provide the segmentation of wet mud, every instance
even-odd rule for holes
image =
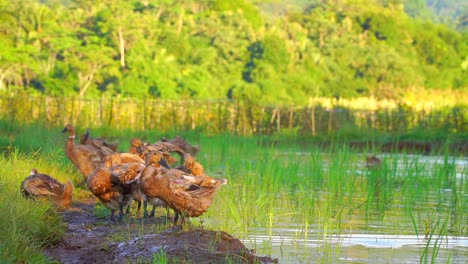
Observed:
[[[265,256],[259,256],[247,248],[240,240],[225,232],[208,230],[201,227],[188,226],[180,227],[173,227],[166,221],[165,217],[142,219],[141,217],[128,217],[121,222],[117,223],[112,222],[108,219],[99,219],[94,213],[95,199],[88,199],[80,201],[74,201],[71,208],[63,213],[63,218],[68,227],[62,241],[57,244],[45,249],[45,254],[53,261],[63,263],[166,263],[278,263],[278,260]]]

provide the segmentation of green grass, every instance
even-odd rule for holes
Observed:
[[[293,150],[273,148],[259,148],[254,139],[244,139],[244,141],[231,145],[229,158],[219,160],[227,168],[226,172],[231,184],[219,192],[215,206],[216,210],[210,210],[205,217],[221,219],[222,229],[246,238],[251,228],[265,228],[264,235],[271,235],[274,228],[278,229],[285,223],[292,223],[301,228],[304,241],[307,241],[308,230],[315,229],[314,235],[324,239],[333,234],[361,232],[381,234],[420,234],[431,233],[433,239],[448,236],[464,236],[468,234],[466,228],[468,201],[462,194],[468,192],[466,172],[461,179],[457,179],[454,158],[447,155],[442,156],[443,162],[430,166],[422,161],[420,156],[394,155],[387,155],[381,168],[370,170],[364,168],[364,156],[345,147],[323,151],[313,148],[307,153],[297,153]],[[432,254],[429,258],[435,259],[438,248],[429,248]],[[327,247],[323,247],[323,257],[332,256]],[[416,212],[419,218],[414,219],[405,212]],[[215,223],[211,227],[219,227]],[[421,256],[427,258],[428,254]]]
[[[8,155],[0,155],[0,187],[2,195],[0,197],[0,234],[0,256],[3,263],[45,263],[49,260],[43,255],[42,251],[43,247],[53,244],[58,242],[64,232],[65,228],[60,214],[54,211],[50,204],[43,202],[30,200],[23,198],[19,191],[22,180],[28,176],[31,169],[35,167],[41,172],[55,176],[59,181],[64,182],[68,176],[65,169],[61,168],[60,164],[53,164],[57,157],[53,155],[48,155],[44,156],[37,154],[27,155],[13,152]]]
[[[445,236],[467,236],[468,206],[466,195],[468,188],[466,171],[457,172],[463,176],[458,179],[454,157],[443,151],[431,155],[441,155],[442,161],[429,166],[420,156],[390,154],[383,156],[382,168],[370,170],[364,168],[365,153],[376,153],[371,148],[360,152],[336,141],[325,148],[301,138],[275,139],[263,136],[242,137],[223,134],[212,136],[195,133],[161,133],[157,131],[115,131],[102,128],[92,128],[91,133],[95,136],[103,136],[119,142],[119,151],[127,151],[131,137],[138,137],[150,142],[155,142],[163,136],[171,137],[180,134],[193,144],[199,144],[203,147],[197,157],[210,176],[228,178],[229,184],[220,188],[209,211],[197,219],[192,219],[193,225],[203,224],[206,228],[226,231],[239,238],[247,238],[253,228],[271,238],[278,229],[294,226],[298,231],[295,240],[306,241],[313,237],[325,241],[320,253],[324,262],[337,260],[338,250],[326,241],[331,235],[361,232],[380,234],[414,234],[423,237],[427,235],[435,244],[429,242],[420,255],[421,260],[429,262],[441,256],[438,247]],[[0,251],[3,259],[12,262],[20,261],[32,255],[45,261],[40,252],[40,248],[58,240],[63,229],[58,225],[51,226],[43,224],[52,221],[60,222],[60,215],[53,213],[48,206],[25,200],[19,195],[19,184],[34,166],[42,172],[55,176],[62,182],[71,177],[76,187],[75,193],[85,197],[87,192],[80,184],[82,178],[64,155],[63,148],[66,137],[60,133],[60,128],[47,129],[39,125],[23,127],[1,122],[7,128],[0,130],[0,160],[3,165],[0,169],[0,187],[10,195],[0,197],[0,205],[7,214],[1,216],[2,229],[9,232],[0,245]],[[110,213],[105,207],[98,206],[95,214],[105,217]],[[154,256],[156,263],[164,263],[165,257],[161,252]],[[263,252],[271,252],[271,244],[264,243],[260,246]],[[15,229],[8,230],[8,223],[15,220]],[[85,128],[78,128],[79,135]],[[25,249],[18,245],[29,245]]]
[[[153,254],[153,264],[167,264],[169,262],[167,254],[164,250],[161,249],[160,252],[156,253]]]

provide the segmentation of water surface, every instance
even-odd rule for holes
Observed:
[[[279,259],[281,263],[416,263],[424,262],[448,263],[468,263],[468,219],[465,212],[468,204],[468,194],[466,189],[468,158],[396,154],[379,155],[384,160],[383,167],[373,172],[366,169],[364,162],[365,154],[354,154],[349,164],[345,162],[336,162],[334,158],[323,154],[320,170],[311,171],[296,169],[296,181],[316,181],[317,173],[323,178],[339,169],[341,174],[338,182],[307,184],[311,190],[298,190],[297,187],[284,189],[273,194],[256,193],[259,197],[269,195],[273,196],[272,208],[266,208],[270,213],[261,220],[260,214],[249,220],[249,226],[243,239],[247,247],[255,249],[258,254],[270,255]],[[289,153],[280,153],[286,159],[308,157],[312,154],[299,152]],[[259,202],[258,209],[264,211],[265,207]],[[240,219],[250,218],[241,215]],[[304,201],[305,197],[311,201]]]

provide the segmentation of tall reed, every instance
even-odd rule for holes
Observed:
[[[430,249],[437,256],[439,242],[446,234],[457,235],[466,235],[467,231],[462,224],[468,215],[460,210],[468,210],[465,200],[460,197],[461,192],[466,190],[466,172],[461,179],[456,179],[454,157],[445,156],[442,163],[428,161],[426,157],[401,154],[384,155],[381,168],[367,169],[364,164],[365,156],[349,149],[345,146],[323,150],[312,148],[307,152],[281,147],[261,147],[254,137],[241,144],[225,140],[223,148],[229,148],[231,154],[228,159],[221,161],[225,165],[230,184],[220,192],[213,210],[207,213],[206,218],[214,217],[224,219],[225,223],[217,228],[225,229],[246,238],[253,229],[257,233],[263,231],[266,236],[278,234],[283,227],[294,226],[299,229],[298,238],[302,237],[305,244],[309,238],[319,238],[326,242],[331,236],[344,233],[348,234],[363,232],[382,234],[429,234],[438,239],[436,244],[430,244]],[[325,256],[333,258],[330,251],[332,247],[324,246],[322,249]]]

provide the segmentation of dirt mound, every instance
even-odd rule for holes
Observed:
[[[128,261],[132,262],[136,259],[143,260],[152,260],[154,254],[164,251],[168,258],[178,263],[222,263],[230,261],[232,263],[271,263],[274,261],[267,258],[260,258],[252,254],[239,240],[224,232],[220,232],[204,230],[177,231],[169,230],[158,234],[152,234],[138,237],[124,242],[111,244],[111,251],[115,252],[113,261],[121,263]]]
[[[45,250],[45,254],[51,258],[62,263],[153,263],[153,259],[166,260],[170,263],[279,263],[275,258],[257,256],[245,247],[241,241],[227,233],[220,231],[214,231],[191,227],[188,231],[177,228],[168,228],[159,232],[155,232],[154,226],[165,219],[143,219],[131,218],[123,223],[115,224],[96,218],[93,213],[95,200],[88,200],[73,203],[72,208],[64,213],[64,221],[68,223],[68,229],[62,242]]]

